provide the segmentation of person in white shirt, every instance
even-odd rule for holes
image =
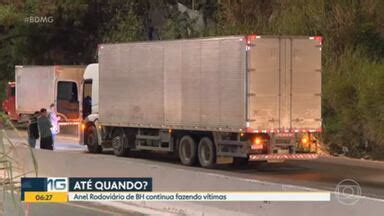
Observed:
[[[52,104],[50,105],[49,114],[49,118],[52,125],[51,130],[53,143],[55,140],[56,135],[60,132],[60,128],[59,123],[60,117],[58,117],[56,112],[55,105],[56,104]]]

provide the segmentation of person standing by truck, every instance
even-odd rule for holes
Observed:
[[[83,101],[83,118],[85,118],[92,113],[92,99],[89,95],[85,97]]]
[[[60,132],[59,121],[60,120],[56,113],[55,104],[51,104],[50,107],[50,111],[48,116],[52,126],[51,129],[53,143],[55,140],[56,135]]]
[[[37,111],[30,117],[29,121],[28,130],[28,142],[30,146],[30,147],[35,148],[36,142],[36,141],[39,137],[39,133],[37,120],[39,116],[39,111]]]
[[[40,148],[42,149],[46,149],[53,150],[53,142],[51,129],[52,125],[48,116],[47,110],[44,108],[43,107],[40,111],[40,117],[37,121],[40,134]]]

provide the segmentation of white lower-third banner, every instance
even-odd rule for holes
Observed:
[[[330,192],[91,192],[68,192],[68,201],[330,201]]]

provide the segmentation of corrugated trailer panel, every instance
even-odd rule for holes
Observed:
[[[202,79],[200,72],[202,68],[201,67],[201,54],[200,56],[201,47],[200,41],[183,41],[181,47],[182,58],[181,56],[182,67],[180,71],[181,73],[181,81],[182,85],[180,90],[182,94],[182,103],[181,111],[182,115],[180,121],[174,123],[183,125],[183,123],[190,126],[199,126],[200,119],[201,105],[200,107],[201,87],[203,86],[200,86]]]
[[[201,123],[208,126],[220,125],[221,118],[220,107],[220,102],[221,100],[219,96],[215,97],[204,97],[205,92],[213,93],[216,95],[220,95],[221,86],[219,81],[220,79],[220,71],[221,67],[220,62],[220,55],[216,52],[220,52],[220,41],[206,41],[201,43],[202,48],[201,57],[201,64],[204,69],[201,73],[200,76],[204,77],[204,79],[201,79],[201,85],[200,94],[203,94],[201,98],[201,102],[202,104],[200,112],[201,112]]]
[[[246,55],[246,44],[242,36],[205,39],[102,45],[99,52],[100,70],[100,120],[106,125],[114,125],[152,127],[187,128],[201,130],[221,130],[236,131],[247,126],[258,130],[281,129],[317,129],[321,127],[321,51],[319,41],[304,37],[258,37],[251,41],[247,60]]]
[[[222,122],[229,122],[233,125],[242,126],[243,129],[246,125],[246,122],[244,122],[246,119],[246,105],[246,60],[245,43],[241,42],[236,42],[225,40],[222,44],[221,48],[219,52],[220,58],[220,77],[219,81],[220,85],[219,91],[220,99],[220,104],[219,108]]]
[[[112,125],[152,127],[187,128],[199,130],[224,130],[237,131],[245,126],[246,122],[245,105],[245,83],[246,63],[245,40],[241,36],[217,38],[139,43],[101,45],[99,52],[100,82],[99,110],[100,120],[104,125]]]
[[[47,107],[54,102],[54,81],[55,79],[54,66],[16,66],[15,70],[16,88],[16,109],[17,113],[32,113],[39,110],[43,107]]]
[[[181,121],[182,117],[182,99],[183,95],[182,94],[181,89],[183,85],[181,81],[182,79],[182,74],[180,73],[182,65],[182,60],[181,43],[169,43],[164,51],[164,71],[165,83],[164,83],[167,87],[164,93],[164,106],[165,124],[174,124]]]

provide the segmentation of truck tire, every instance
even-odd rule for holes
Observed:
[[[216,163],[216,149],[214,144],[211,139],[207,137],[203,137],[200,141],[198,147],[198,157],[200,165],[205,168],[212,168]]]
[[[183,165],[187,165],[189,166],[194,165],[197,161],[197,154],[196,156],[197,150],[197,146],[195,142],[192,137],[191,137],[187,135],[185,136],[183,136],[180,140],[178,148],[178,152],[180,160]]]
[[[97,131],[95,127],[95,126],[92,125],[88,127],[87,130],[86,142],[88,150],[91,153],[100,153],[102,152],[102,148],[99,144],[98,142]]]
[[[127,137],[123,130],[122,129],[118,129],[114,131],[112,137],[112,143],[113,151],[116,156],[125,156],[128,154],[129,150],[129,149],[126,144],[127,142]]]

